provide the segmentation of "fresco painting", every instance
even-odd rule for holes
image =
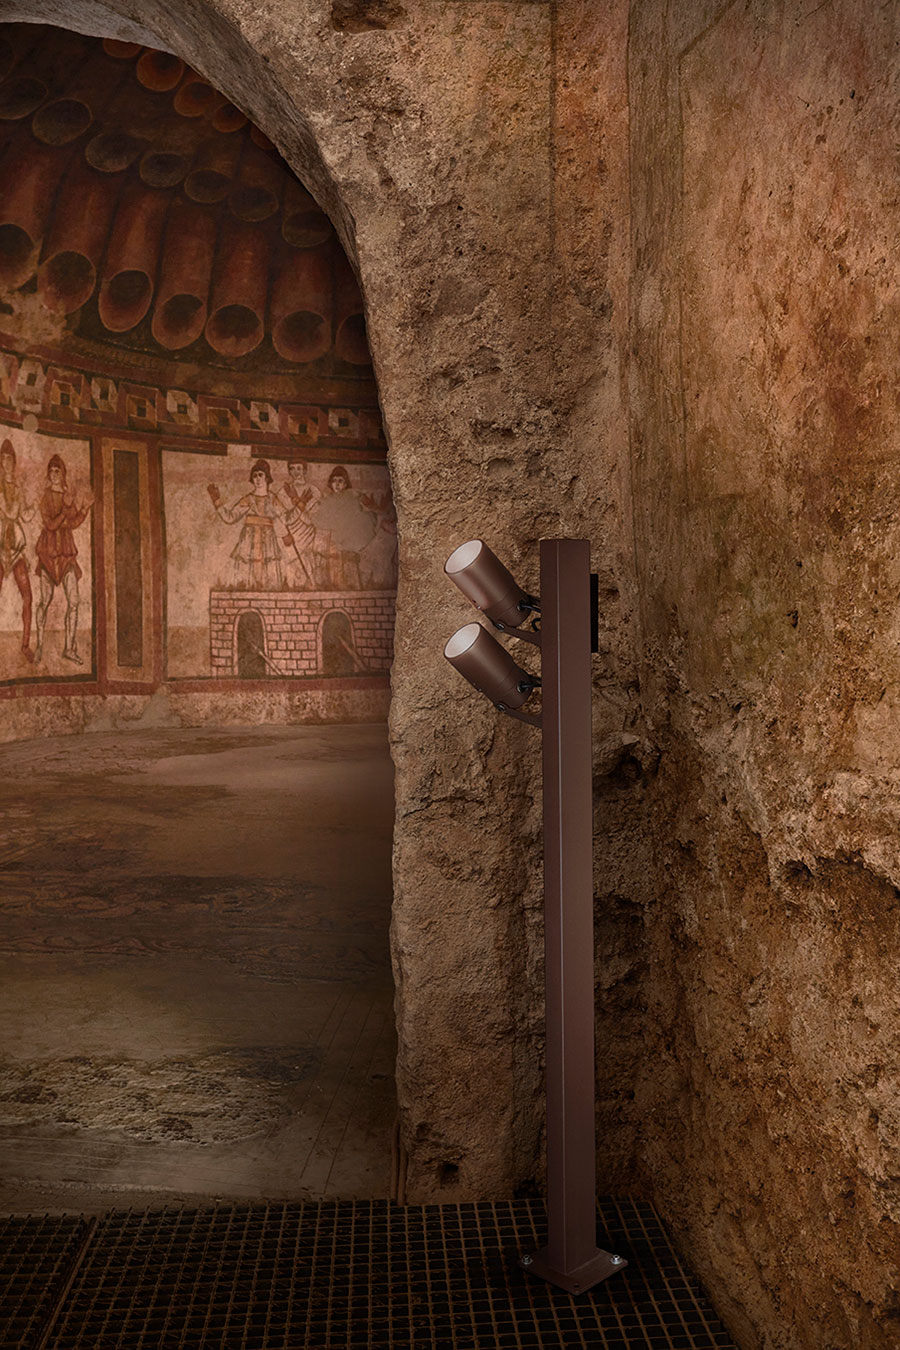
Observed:
[[[211,595],[234,597],[227,611],[245,636],[251,629],[234,616],[252,612],[259,618],[259,597],[271,597],[283,615],[314,612],[300,597],[317,597],[316,613],[326,598],[333,609],[343,602],[358,612],[362,596],[392,599],[396,589],[396,522],[385,464],[341,464],[253,457],[245,446],[233,445],[221,458],[167,451],[163,456],[166,532],[168,619],[167,670],[170,676],[193,677],[213,674]],[[261,648],[252,659],[230,661],[229,672],[237,675],[263,665],[267,675],[294,674]],[[319,659],[316,674],[326,674]],[[356,670],[370,668],[359,659]]]
[[[281,553],[275,530],[276,522],[280,521],[286,531],[285,514],[277,493],[270,493],[272,475],[268,462],[262,459],[252,462],[249,476],[251,488],[230,507],[225,506],[216,483],[208,484],[208,492],[219,517],[227,524],[241,523],[240,537],[231,554],[234,565],[234,585],[245,589],[260,590],[273,590],[282,588],[282,572]]]
[[[1,25],[7,82],[34,90],[33,100],[0,119],[0,442],[0,687],[4,692],[63,693],[74,678],[104,691],[151,692],[166,681],[206,681],[224,691],[245,680],[385,680],[391,661],[397,549],[396,524],[360,289],[329,219],[260,131],[193,72],[165,54],[34,25]]]
[[[93,665],[93,570],[91,536],[92,492],[89,443],[0,427],[0,674],[0,678],[63,676],[67,678],[90,671]]]
[[[353,487],[349,470],[344,465],[333,465],[322,488],[312,479],[306,460],[290,460],[284,482],[273,488],[272,470],[267,459],[252,462],[249,478],[254,487],[230,508],[224,506],[216,483],[207,486],[219,517],[227,523],[243,520],[242,534],[232,554],[235,565],[234,586],[255,589],[278,589],[284,584],[293,589],[393,589],[396,584],[396,525],[386,472],[370,466],[356,472],[357,481],[369,488]],[[285,551],[285,569],[275,527],[280,520],[284,528],[280,543]],[[329,466],[317,466],[319,478]]]

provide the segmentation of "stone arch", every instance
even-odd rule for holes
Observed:
[[[552,161],[548,151],[553,9],[532,5],[435,7],[422,19],[412,7],[297,0],[261,7],[235,0],[146,0],[137,24],[133,0],[6,0],[3,20],[48,23],[173,51],[248,113],[325,209],[359,278],[382,410],[397,522],[400,577],[390,720],[396,782],[394,961],[398,984],[398,1091],[409,1200],[504,1195],[540,1169],[540,1063],[528,1000],[538,963],[524,914],[538,887],[534,838],[519,824],[536,792],[537,756],[518,754],[486,729],[491,710],[462,711],[425,615],[450,632],[459,612],[445,588],[439,561],[462,539],[483,532],[515,571],[527,559],[538,496],[544,532],[577,534],[586,529],[585,512],[606,492],[606,469],[570,447],[588,441],[571,436],[553,362],[557,346],[551,319]],[[487,834],[477,867],[456,869],[448,885],[447,855],[467,852],[473,829],[503,820]],[[485,894],[507,895],[509,875],[520,877],[514,905],[484,905]],[[572,493],[570,467],[577,461],[591,490]],[[595,358],[591,338],[577,372]],[[484,153],[468,154],[465,146],[481,142]]]
[[[283,39],[265,17],[259,22],[237,0],[187,0],[173,5],[164,0],[145,0],[138,23],[130,15],[127,0],[65,0],[11,0],[0,8],[0,23],[46,23],[90,36],[138,43],[173,53],[242,109],[278,149],[287,165],[308,188],[329,217],[362,289],[358,221],[364,217],[367,203],[385,189],[371,169],[360,174],[369,159],[362,125],[358,130],[346,109],[346,91],[340,87],[340,50],[325,55],[320,38],[328,39],[328,33],[310,35],[303,51],[295,50],[285,60]],[[240,676],[239,624],[252,611],[244,610],[233,619],[231,647],[233,674]],[[322,146],[322,130],[328,123],[341,124],[340,134],[327,148]],[[380,389],[386,365],[372,351],[373,360]],[[397,294],[396,286],[385,286],[385,297]],[[388,416],[381,416],[390,447]],[[265,635],[265,616],[257,613]],[[317,650],[321,663],[321,625]],[[387,465],[393,482],[390,452]]]

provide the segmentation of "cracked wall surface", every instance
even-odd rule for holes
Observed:
[[[633,7],[630,47],[634,248],[633,479],[648,733],[661,752],[650,811],[658,847],[649,999],[660,1042],[640,1095],[649,1123],[644,1157],[670,1215],[742,1345],[788,1348],[888,1346],[898,1337],[896,1055],[900,1027],[893,988],[900,876],[896,815],[897,409],[892,371],[897,315],[896,261],[897,11],[843,0],[804,9],[762,0],[758,3]]]

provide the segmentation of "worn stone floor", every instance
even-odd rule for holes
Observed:
[[[394,1086],[393,990],[387,944],[391,897],[392,770],[384,725],[138,731],[29,741],[0,746],[0,1210],[52,1212],[221,1199],[379,1198],[390,1195]]]

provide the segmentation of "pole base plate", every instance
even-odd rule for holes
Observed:
[[[532,1256],[523,1256],[519,1263],[527,1273],[538,1276],[572,1294],[581,1294],[612,1275],[626,1268],[628,1262],[622,1258],[614,1259],[613,1254],[598,1248],[587,1261],[568,1271],[560,1269],[549,1257],[549,1249],[545,1248]]]

